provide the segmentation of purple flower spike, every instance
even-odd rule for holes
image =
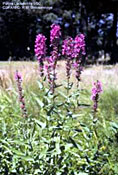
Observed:
[[[50,37],[50,41],[51,45],[49,45],[53,47],[52,53],[51,51],[50,61],[49,59],[52,71],[51,82],[51,88],[50,88],[53,94],[54,94],[55,85],[56,75],[56,69],[57,61],[59,57],[58,49],[59,41],[61,35],[60,26],[56,24],[52,24],[51,26]]]
[[[75,65],[74,66],[76,71],[76,75],[75,75],[78,82],[77,81],[77,86],[78,88],[79,84],[81,73],[83,69],[82,62],[82,55],[83,57],[86,53],[85,52],[85,36],[82,34],[78,35],[77,35],[74,40],[74,43],[73,56],[76,60],[75,61]]]
[[[62,55],[70,57],[70,60],[73,56],[73,52],[74,42],[74,40],[70,37],[68,38],[63,41],[62,50]]]
[[[41,78],[44,74],[44,61],[46,53],[46,37],[44,35],[40,34],[39,33],[36,37],[35,44],[35,54],[39,63],[40,74]]]
[[[102,86],[101,82],[97,80],[98,81],[93,83],[92,94],[91,98],[94,103],[93,108],[94,112],[96,112],[98,107],[99,95],[102,91]]]
[[[74,50],[73,55],[74,53],[73,57],[77,58],[78,56],[79,58],[80,54],[85,55],[86,54],[85,51],[85,36],[83,34],[79,34],[81,35],[77,35],[75,38],[74,43]]]
[[[20,106],[22,111],[22,113],[24,117],[28,117],[27,114],[27,112],[24,99],[23,93],[22,90],[23,92],[22,87],[22,83],[21,85],[22,81],[22,77],[21,74],[17,71],[16,70],[15,77],[17,84],[19,96],[19,100],[21,104]]]
[[[51,46],[56,44],[56,43],[59,39],[61,35],[60,26],[56,24],[52,24],[51,26],[50,37]]]
[[[18,81],[22,81],[22,77],[20,73],[17,71],[16,71],[15,75],[15,79]]]

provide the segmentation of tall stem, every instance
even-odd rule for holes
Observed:
[[[55,44],[53,47],[52,55],[53,59],[53,68],[52,72],[53,70],[52,75],[53,73],[52,82],[52,91],[53,95],[55,91],[55,87],[56,73],[56,68],[58,57],[58,48]]]
[[[70,72],[71,66],[71,62],[70,58],[67,58],[66,68],[67,82],[67,95],[69,94],[69,90],[70,80],[69,82],[70,78]]]

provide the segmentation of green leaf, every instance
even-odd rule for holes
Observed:
[[[118,129],[118,124],[114,122],[111,122],[111,126],[115,128],[116,129]]]
[[[7,131],[6,124],[3,120],[2,123],[2,132],[3,136],[6,135]]]
[[[34,175],[37,175],[38,173],[42,173],[42,171],[38,169],[37,168],[34,172]]]
[[[15,148],[12,147],[11,150],[12,152],[19,156],[25,156],[25,154],[24,153],[20,151],[15,149]]]
[[[67,97],[65,94],[60,91],[59,90],[59,94],[66,99]]]
[[[71,137],[69,137],[69,139],[73,145],[74,147],[78,148],[78,146],[74,139]]]
[[[43,84],[39,81],[38,80],[38,85],[40,89],[43,89]]]
[[[4,145],[2,145],[3,149],[4,147],[6,151],[7,150],[11,155],[12,153],[11,149]]]
[[[36,119],[33,120],[37,123],[35,124],[38,124],[43,130],[46,126],[46,122],[42,122]]]
[[[36,97],[35,99],[36,101],[40,106],[42,109],[44,107],[44,103],[38,98]]]
[[[59,143],[56,143],[56,152],[57,154],[61,154],[60,145]]]
[[[92,106],[89,104],[83,104],[85,103],[81,104],[78,104],[79,107],[84,108]]]
[[[83,114],[74,114],[73,113],[72,118],[77,118],[83,116]]]
[[[29,156],[26,156],[22,157],[23,160],[28,161],[33,161],[35,160],[31,157]]]

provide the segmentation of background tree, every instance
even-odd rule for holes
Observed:
[[[117,14],[118,8],[118,0],[106,0],[102,1],[102,0],[97,1],[91,0],[73,0],[72,2],[69,0],[61,1],[63,0],[40,0],[40,6],[46,7],[48,6],[53,8],[51,9],[46,9],[34,10],[30,9],[26,10],[21,9],[19,10],[3,10],[1,4],[0,21],[0,46],[1,44],[0,53],[0,60],[8,60],[9,56],[13,57],[15,60],[26,57],[27,58],[33,59],[34,51],[34,42],[36,34],[43,33],[48,38],[47,43],[49,45],[49,30],[52,23],[59,23],[62,29],[62,35],[64,39],[68,35],[74,37],[78,33],[83,33],[86,35],[87,51],[88,57],[93,59],[93,61],[100,57],[103,54],[105,57],[108,53],[111,59],[109,63],[114,63],[118,62],[118,47],[117,43],[118,37],[117,33],[118,33],[117,29],[118,13]],[[37,2],[34,0],[30,1],[33,2]],[[28,2],[27,0],[22,2]]]

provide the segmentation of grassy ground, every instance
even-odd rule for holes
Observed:
[[[27,84],[34,84],[38,78],[39,76],[38,70],[38,66],[37,62],[14,62],[8,63],[10,62],[6,62],[4,63],[0,63],[0,86],[1,88],[10,89],[14,83],[14,74],[16,70],[19,70],[22,74],[23,78],[23,82]],[[113,66],[93,65],[95,66],[90,66],[84,69],[81,76],[81,86],[85,88],[91,87],[92,86],[92,82],[96,80],[100,80],[102,82],[104,90],[112,87],[118,88],[118,65]],[[57,83],[61,83],[65,81],[66,80],[65,63],[66,62],[62,61],[58,63],[57,68],[57,73],[58,71],[57,78]],[[74,74],[74,69],[72,72],[71,78],[71,82],[76,82]]]

